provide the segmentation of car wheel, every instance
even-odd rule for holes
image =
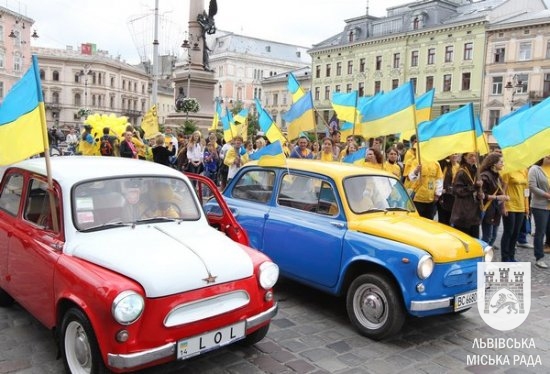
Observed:
[[[247,335],[245,339],[241,340],[240,344],[246,346],[250,346],[262,340],[266,335],[269,329],[270,324],[267,324],[259,329],[248,335]]]
[[[95,335],[88,319],[82,311],[76,308],[71,308],[65,314],[61,325],[60,348],[67,373],[78,374],[82,373],[93,374],[108,373],[105,367],[100,353]]]
[[[3,307],[7,307],[13,305],[14,301],[14,299],[6,292],[4,290],[0,288],[0,306]]]
[[[352,323],[359,331],[363,335],[376,340],[379,340],[394,334],[400,330],[404,322],[405,316],[405,312],[399,295],[392,283],[385,277],[381,275],[369,274],[364,274],[359,276],[353,281],[348,290],[346,304],[348,315]]]

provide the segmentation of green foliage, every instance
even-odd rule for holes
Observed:
[[[80,118],[89,116],[93,112],[90,109],[80,108],[77,113],[77,116],[80,117]]]
[[[183,99],[182,98],[182,103],[181,107],[177,106],[176,107],[176,111],[179,112],[189,113],[190,112],[195,113],[199,111],[200,109],[200,105],[197,99],[188,97]]]
[[[198,128],[193,120],[186,120],[183,125],[183,131],[182,131],[185,135],[189,135],[198,130]]]

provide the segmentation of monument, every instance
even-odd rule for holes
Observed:
[[[174,98],[175,107],[180,104],[184,98],[194,98],[198,100],[200,107],[199,112],[171,112],[166,119],[167,126],[182,127],[187,120],[192,121],[204,134],[211,125],[214,112],[214,89],[217,82],[209,64],[209,56],[210,50],[208,46],[206,36],[214,34],[216,30],[214,17],[217,12],[217,5],[216,0],[210,0],[208,14],[204,9],[204,0],[190,0],[189,5],[188,39],[184,40],[182,47],[188,52],[187,61],[175,67],[173,80],[175,85]]]

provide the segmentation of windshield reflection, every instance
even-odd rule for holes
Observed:
[[[96,180],[79,184],[74,188],[72,205],[75,227],[80,230],[88,230],[94,228],[122,227],[121,223],[138,223],[153,222],[158,218],[158,222],[174,220],[197,220],[200,216],[200,211],[193,196],[194,192],[182,179],[155,176],[153,177],[139,177]]]
[[[385,176],[357,176],[348,178],[344,180],[344,189],[350,209],[357,214],[380,211],[397,210],[411,211],[415,210],[413,203],[402,184],[396,179]]]

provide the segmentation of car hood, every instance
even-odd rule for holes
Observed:
[[[159,297],[179,293],[249,277],[254,273],[253,264],[249,255],[237,244],[218,231],[206,225],[185,222],[181,224],[169,223],[116,228],[94,232],[80,233],[70,247],[66,248],[67,253],[124,275],[140,283],[145,290],[147,297]]]
[[[483,256],[483,248],[480,242],[466,234],[448,226],[424,218],[403,213],[377,213],[368,215],[368,219],[349,222],[350,229],[407,244],[424,250],[431,254],[435,262],[450,262],[458,260],[475,258]]]

